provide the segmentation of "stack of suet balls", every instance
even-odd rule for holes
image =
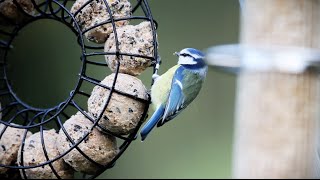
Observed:
[[[148,94],[146,88],[141,80],[135,77],[152,64],[151,59],[136,57],[128,55],[116,55],[105,54],[106,63],[113,73],[105,77],[100,83],[94,87],[88,100],[88,112],[90,116],[98,121],[98,127],[92,131],[83,145],[84,152],[97,162],[104,165],[112,160],[118,151],[116,139],[112,136],[128,135],[134,131],[141,120],[146,106],[148,106]],[[87,40],[96,43],[104,43],[104,50],[106,53],[119,51],[121,53],[134,54],[140,56],[152,56],[154,50],[150,23],[146,21],[136,25],[130,25],[129,20],[123,20],[115,21],[115,28],[109,23],[110,19],[109,10],[115,18],[123,18],[131,16],[131,3],[127,0],[106,0],[110,6],[106,7],[103,0],[95,0],[91,2],[83,8],[83,4],[88,2],[85,0],[77,0],[71,9],[71,12],[75,13],[75,17],[85,34]],[[88,174],[93,173],[97,170],[96,165],[87,160],[77,151],[75,155],[71,152],[64,159],[77,170],[84,172]],[[78,123],[78,128],[74,128],[70,120],[65,123],[70,125],[70,127],[65,127],[68,132],[78,134],[79,137],[79,132],[71,132],[76,130],[80,131],[85,129],[87,123],[92,123],[79,113],[73,119],[79,118],[73,123]],[[65,141],[66,137],[62,137],[60,147],[69,147]],[[112,134],[112,135],[105,135],[99,132],[106,130]],[[95,149],[94,153],[89,152]],[[110,91],[113,87],[114,92]],[[88,127],[85,131],[88,131]],[[90,146],[91,148],[85,147]]]
[[[98,24],[110,21],[110,15],[107,7],[104,3],[104,0],[94,0],[90,2],[89,0],[77,0],[73,5],[71,9],[71,13],[75,15],[76,20],[80,26],[81,30],[87,31],[85,34],[86,38],[91,41],[97,43],[105,43],[105,42],[113,31],[113,27],[111,23],[107,23],[100,25]],[[115,18],[125,18],[131,16],[131,3],[127,0],[107,0],[107,2],[111,11],[111,15]],[[130,22],[127,20],[120,21],[115,22],[116,27],[120,27],[128,24]],[[85,4],[89,2],[86,6]]]
[[[25,140],[25,145],[21,146],[19,151],[23,151],[23,158],[22,153],[18,153],[18,165],[28,166],[33,165],[39,165],[45,163],[49,159],[55,158],[60,155],[58,148],[58,135],[53,128],[52,130],[44,130],[42,133],[38,132],[32,135]],[[49,165],[40,166],[40,167],[23,170],[20,170],[22,175],[24,172],[28,179],[53,179],[58,177],[64,179],[69,179],[73,178],[74,173],[73,169],[68,166],[62,159],[58,159],[60,160],[55,161]],[[43,152],[43,148],[40,136],[42,136],[44,141],[45,149],[46,147],[47,157]],[[56,171],[55,173],[50,166]]]
[[[101,133],[97,128],[91,129],[93,123],[82,114],[83,113],[78,112],[78,113],[65,122],[63,126],[68,133],[71,138],[71,140],[68,139],[61,128],[58,139],[58,148],[61,153],[68,150],[72,143],[78,143],[76,142],[84,136],[82,135],[88,134],[87,138],[78,146],[81,151],[96,162],[100,164],[105,165],[112,161],[118,152],[117,143],[115,137],[105,134]],[[98,166],[87,159],[77,150],[75,149],[69,153],[65,156],[63,158],[66,162],[76,170],[88,174],[94,174],[99,168]]]
[[[0,98],[1,103],[5,103],[7,107],[0,108],[0,177],[9,178],[38,179],[69,179],[77,177],[77,173],[82,173],[84,178],[95,178],[105,170],[113,167],[117,159],[135,138],[139,128],[144,122],[146,118],[150,100],[147,88],[138,76],[148,68],[155,67],[157,60],[157,36],[155,32],[156,27],[146,0],[138,1],[134,7],[129,0],[78,0],[66,1],[62,5],[60,1],[44,0],[0,0],[0,28],[4,26],[18,27],[19,30],[34,19],[51,18],[57,18],[60,12],[63,16],[59,21],[66,23],[69,17],[70,26],[78,36],[78,43],[85,49],[101,49],[100,54],[107,72],[104,79],[99,80],[93,79],[86,80],[94,85],[87,94],[83,92],[79,93],[81,88],[80,86],[70,93],[73,99],[73,93],[86,94],[86,107],[79,107],[72,99],[61,103],[54,108],[45,110],[33,108],[29,108],[27,104],[17,105],[17,114],[10,117],[10,113],[5,113],[6,119],[1,116],[8,110],[7,105],[16,107],[14,103],[9,103]],[[133,12],[140,6],[147,17],[134,17]],[[74,114],[68,115],[63,110],[68,104],[77,110]],[[46,125],[51,121],[57,121],[53,128]],[[58,10],[54,10],[53,4],[59,6]],[[66,4],[71,2],[70,8],[66,9]],[[86,59],[81,59],[84,63],[88,63]],[[20,119],[15,121],[16,116],[25,120]],[[82,58],[84,58],[86,53],[84,50]],[[18,104],[21,99],[16,99]]]
[[[0,144],[1,148],[0,149],[0,163],[4,165],[10,165],[17,164],[17,158],[19,150],[20,146],[21,148],[21,143],[25,133],[25,130],[16,128],[9,127],[2,124],[0,124],[0,132],[3,133],[1,137]],[[7,172],[11,170],[8,168],[1,167],[0,170],[0,177],[6,178],[10,178],[19,177],[19,172],[18,170],[14,170],[10,173]],[[26,134],[26,138],[30,137],[33,134],[27,130]],[[15,126],[16,124],[11,123]]]

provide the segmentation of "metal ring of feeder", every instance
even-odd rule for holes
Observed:
[[[225,69],[226,71],[230,71],[238,72],[243,70],[250,71],[258,71],[262,72],[269,71],[277,71],[287,73],[292,73],[297,74],[305,72],[308,69],[313,69],[320,72],[320,51],[316,49],[302,47],[288,46],[279,46],[281,45],[267,46],[266,47],[259,45],[255,46],[251,45],[231,44],[226,45],[222,45],[214,46],[208,49],[207,50],[206,60],[208,64],[214,67],[221,68]]]
[[[83,178],[94,179],[106,170],[113,167],[118,159],[125,151],[133,140],[135,140],[139,129],[143,122],[147,117],[147,113],[151,99],[146,100],[118,90],[114,87],[118,76],[120,63],[117,64],[113,86],[109,87],[101,84],[101,80],[90,77],[85,74],[86,66],[89,64],[96,66],[107,66],[106,63],[92,61],[86,58],[94,56],[100,56],[115,55],[119,60],[119,56],[144,57],[152,60],[153,72],[157,71],[159,67],[160,59],[158,58],[156,32],[157,24],[153,17],[147,0],[137,0],[135,5],[131,9],[132,15],[139,8],[143,11],[143,16],[132,16],[125,18],[117,19],[110,15],[110,21],[104,22],[97,24],[92,28],[108,23],[112,24],[113,31],[115,35],[116,52],[92,52],[92,50],[103,50],[104,46],[99,46],[89,45],[84,42],[84,34],[86,30],[81,30],[74,16],[66,7],[68,2],[72,2],[75,0],[46,0],[41,3],[37,4],[35,0],[31,0],[37,14],[33,16],[24,11],[17,0],[12,0],[20,12],[30,18],[22,23],[14,23],[11,19],[6,17],[0,12],[0,17],[8,20],[9,24],[14,26],[13,30],[0,29],[0,33],[4,38],[0,40],[0,97],[2,102],[0,110],[2,117],[0,123],[6,126],[0,133],[0,140],[8,127],[11,127],[25,130],[22,142],[22,148],[25,142],[28,129],[35,128],[39,128],[42,145],[45,147],[44,140],[44,135],[43,131],[47,129],[45,124],[54,122],[63,129],[63,119],[68,119],[71,115],[64,111],[67,107],[74,108],[80,112],[94,124],[91,129],[98,127],[105,133],[122,140],[123,142],[119,147],[119,151],[112,161],[105,165],[101,165],[93,160],[80,150],[78,146],[85,141],[89,134],[85,134],[80,140],[75,143],[72,141],[72,147],[67,151],[54,158],[49,160],[48,155],[45,148],[43,148],[47,161],[38,165],[28,166],[8,165],[0,164],[0,167],[11,169],[21,169],[26,180],[25,170],[28,169],[49,165],[56,176],[60,178],[52,165],[53,162],[59,160],[73,149],[77,149],[86,159],[95,164],[99,164],[100,169],[95,174],[91,175],[83,174]],[[22,101],[14,92],[11,83],[7,76],[7,54],[13,48],[11,44],[13,40],[21,29],[28,24],[40,19],[51,19],[61,22],[71,29],[74,34],[78,37],[78,43],[82,52],[81,57],[82,65],[77,84],[75,89],[71,91],[68,98],[54,107],[46,109],[35,108]],[[104,128],[99,126],[98,122],[109,103],[111,96],[114,92],[143,102],[147,104],[143,112],[141,119],[133,132],[126,136],[117,135]],[[150,22],[153,39],[153,44],[154,50],[152,56],[143,56],[136,54],[122,52],[120,51],[115,22],[122,20],[133,20],[133,19],[146,21]],[[89,93],[79,90],[83,82],[89,83],[109,89],[110,93],[101,113],[98,118],[93,118],[87,114],[84,110],[74,99],[75,95],[90,97]],[[11,124],[18,117],[25,120],[21,125]],[[107,8],[109,15],[111,11],[107,1],[103,0]],[[88,3],[83,5],[81,9],[89,3],[94,0],[88,0]],[[64,132],[69,139],[68,133]],[[89,54],[87,50],[91,50]]]

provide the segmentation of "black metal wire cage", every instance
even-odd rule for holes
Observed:
[[[41,2],[36,0],[30,0],[34,7],[36,13],[31,15],[25,10],[17,0],[11,0],[20,12],[28,18],[22,22],[16,22],[5,16],[0,10],[0,18],[5,19],[9,26],[0,26],[0,95],[2,119],[0,121],[4,126],[0,134],[0,140],[8,127],[18,128],[24,130],[24,135],[20,146],[24,146],[28,130],[33,129],[37,129],[40,135],[43,151],[47,161],[43,163],[31,166],[24,166],[16,164],[6,165],[0,163],[0,167],[20,171],[22,178],[27,179],[25,170],[49,165],[56,177],[61,178],[52,164],[60,159],[74,149],[76,149],[89,161],[96,165],[99,169],[95,174],[91,175],[80,173],[83,178],[93,179],[114,166],[117,160],[126,150],[132,141],[136,139],[138,130],[143,122],[147,117],[147,113],[151,99],[146,100],[115,89],[115,86],[119,71],[120,64],[119,61],[120,57],[125,56],[140,57],[150,59],[152,62],[153,73],[157,72],[160,62],[158,58],[156,32],[157,24],[153,17],[147,0],[141,0],[131,1],[132,6],[131,10],[132,16],[123,18],[113,18],[108,0],[102,0],[110,16],[109,20],[97,24],[87,29],[81,29],[75,17],[81,10],[91,2],[96,0],[88,0],[76,13],[72,14],[67,6],[75,0],[42,0]],[[61,22],[71,30],[77,36],[78,44],[81,49],[80,59],[82,65],[75,88],[70,92],[68,97],[64,101],[53,107],[44,109],[36,108],[22,101],[15,93],[7,73],[8,53],[14,48],[12,45],[13,40],[24,27],[29,24],[40,19],[48,19]],[[137,100],[146,103],[145,109],[137,126],[131,134],[125,136],[115,134],[97,124],[102,117],[102,113],[95,118],[89,115],[85,110],[74,98],[78,96],[89,98],[91,93],[83,91],[81,87],[85,83],[89,83],[95,86],[100,86],[110,91],[108,98],[103,106],[103,112],[106,109],[114,92]],[[105,165],[98,163],[84,153],[78,146],[86,140],[90,132],[86,133],[79,141],[74,142],[62,124],[72,116],[70,108],[80,112],[93,122],[91,130],[96,127],[100,128],[102,132],[113,136],[117,138],[119,151],[112,161]],[[140,54],[132,54],[120,51],[115,22],[122,20],[138,20],[149,21],[152,29],[153,43],[154,50],[152,56],[143,56]],[[107,56],[112,54],[118,61],[112,86],[108,86],[101,84],[101,79],[96,79],[87,75],[86,70],[88,65],[107,67],[107,62],[99,62],[88,58],[95,56]],[[43,131],[52,128],[52,123],[57,131],[61,129],[73,145],[67,151],[52,159],[48,157]],[[85,38],[85,33],[92,29],[105,24],[111,24],[115,37],[114,39],[116,46],[115,52],[103,52],[104,46],[90,43]],[[139,13],[144,15],[134,15],[138,8],[141,13]],[[23,157],[23,152],[22,150],[20,156]],[[0,0],[1,3],[7,0]]]

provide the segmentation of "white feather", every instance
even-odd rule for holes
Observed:
[[[180,54],[190,54],[190,52],[186,49],[184,49],[180,51]]]
[[[180,54],[188,54],[196,59],[203,58],[205,57],[197,54],[193,54],[191,53],[186,49],[184,49],[180,51]]]
[[[194,60],[195,59],[189,56],[179,56],[179,59],[178,64],[193,65],[198,63]]]
[[[179,85],[180,89],[183,89],[183,87],[182,83],[178,80],[176,78],[175,83],[177,83]]]

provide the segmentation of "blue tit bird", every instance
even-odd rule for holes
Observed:
[[[147,136],[155,126],[159,127],[163,125],[174,118],[194,100],[200,92],[201,88],[206,76],[208,67],[204,60],[204,54],[200,51],[196,49],[192,48],[185,48],[180,51],[175,53],[179,58],[178,63],[162,75],[160,76],[156,74],[153,76],[154,80],[154,84],[151,88],[151,101],[154,112],[151,117],[143,127],[140,132],[141,138],[143,142]]]

